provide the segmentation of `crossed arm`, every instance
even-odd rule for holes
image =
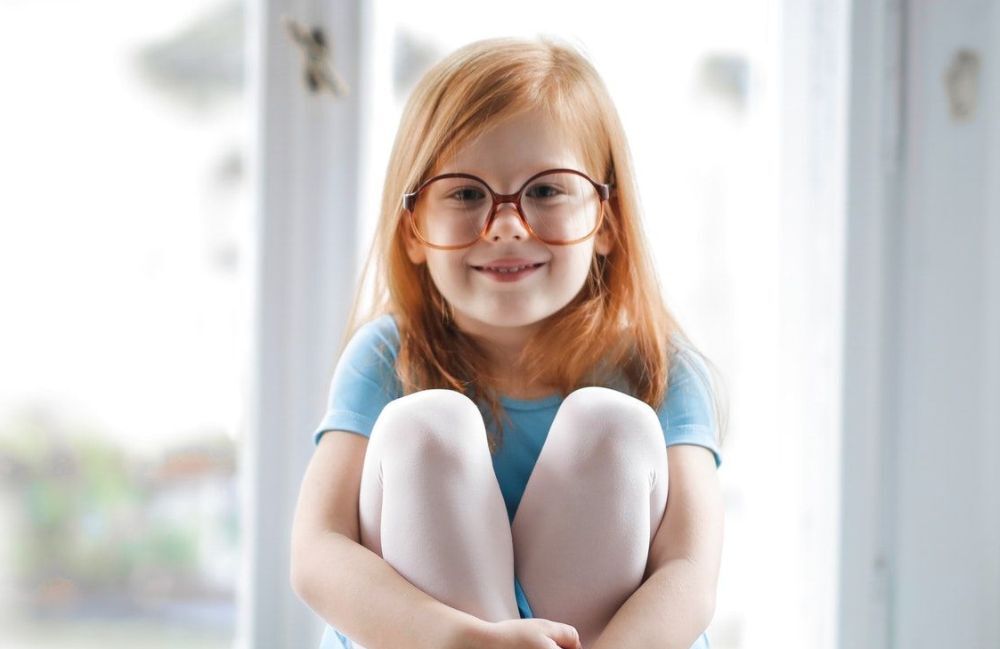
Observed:
[[[716,592],[722,551],[724,507],[716,465],[711,451],[701,446],[678,444],[667,448],[669,484],[666,510],[652,543],[643,583],[623,604],[590,649],[689,649],[709,624],[714,614]]]

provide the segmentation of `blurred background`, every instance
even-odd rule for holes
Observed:
[[[1000,64],[1000,2],[983,0],[715,0],[659,3],[511,2],[487,8],[449,1],[281,0],[159,2],[0,0],[0,648],[316,647],[324,624],[291,593],[287,565],[291,515],[375,218],[387,159],[403,104],[420,74],[451,50],[484,37],[550,35],[577,45],[600,70],[625,124],[639,180],[644,219],[668,304],[721,374],[729,417],[720,471],[726,502],[726,535],[716,614],[707,632],[715,649],[794,647],[1000,647]],[[328,47],[312,61],[302,39],[316,28]]]

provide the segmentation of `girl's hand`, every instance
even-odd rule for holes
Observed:
[[[484,635],[485,642],[484,647],[491,649],[582,649],[577,630],[570,625],[540,618],[529,618],[527,619],[512,619],[488,623]]]

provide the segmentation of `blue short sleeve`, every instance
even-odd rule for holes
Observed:
[[[369,437],[375,422],[384,406],[402,395],[401,384],[395,372],[395,366],[399,345],[399,337],[395,322],[391,315],[385,315],[363,325],[354,334],[342,353],[334,371],[329,389],[326,411],[319,425],[313,432],[313,442],[318,444],[323,433],[330,430],[343,430]]]
[[[667,446],[682,444],[693,444],[708,448],[713,454],[717,469],[721,464],[721,452],[717,434],[718,428],[716,421],[708,369],[696,353],[682,346],[672,355],[666,399],[657,412],[664,433]]]

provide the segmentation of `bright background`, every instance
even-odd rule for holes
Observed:
[[[1000,244],[999,208],[997,166],[1000,130],[975,121],[948,123],[943,84],[952,42],[1000,43],[1000,13],[992,3],[924,3],[901,19],[889,3],[760,0],[650,3],[512,2],[479,14],[465,2],[361,2],[368,40],[332,64],[364,58],[365,132],[357,151],[328,153],[340,165],[357,169],[357,210],[319,213],[328,230],[355,223],[358,249],[366,251],[399,112],[413,83],[433,62],[466,42],[489,36],[551,34],[580,46],[603,76],[621,113],[634,157],[645,221],[669,306],[721,374],[729,419],[720,472],[726,503],[726,536],[716,615],[708,631],[714,649],[836,646],[837,604],[847,601],[852,631],[873,647],[965,633],[954,646],[996,646],[1000,531],[998,496],[1000,443],[982,446],[972,467],[920,432],[929,425],[960,440],[997,438],[998,410],[962,408],[1000,384],[1000,346],[984,334],[1000,322],[1000,269],[987,252]],[[286,528],[266,517],[293,504],[253,459],[258,434],[261,306],[271,307],[256,261],[273,232],[261,230],[262,183],[282,174],[259,157],[270,128],[285,128],[269,109],[286,100],[284,86],[258,86],[268,73],[294,80],[302,70],[261,71],[256,20],[321,6],[338,13],[346,3],[4,0],[0,2],[0,615],[0,648],[246,647],[273,628],[279,637],[316,632],[321,623],[290,594],[280,544],[249,549],[249,529]],[[279,442],[307,454],[312,425],[321,415],[328,373],[305,389],[280,384],[305,420],[286,425]],[[904,117],[894,83],[903,83],[892,29],[911,34],[906,81],[917,89]],[[293,335],[265,343],[280,357],[299,359],[337,346],[331,332],[319,352]],[[305,195],[265,220],[294,242]],[[928,610],[981,621],[927,630]],[[315,121],[323,100],[288,99]],[[310,295],[294,277],[281,290],[298,300]],[[294,490],[304,464],[297,460],[281,483]],[[992,73],[981,102],[998,95],[1000,76]],[[889,226],[906,196],[910,219]],[[841,427],[853,442],[842,450],[855,461],[841,465]],[[860,235],[847,244],[847,208]],[[946,589],[921,580],[924,574],[950,580]],[[839,529],[843,493],[851,526]],[[332,320],[341,327],[347,304],[338,304]],[[962,519],[952,502],[975,504]],[[325,355],[299,371],[333,364]],[[913,181],[905,191],[895,181],[904,171]],[[301,58],[286,51],[271,66]],[[894,137],[915,143],[900,154]]]
[[[241,434],[249,330],[247,252],[251,225],[245,160],[248,150],[242,52],[244,11],[239,3],[41,2],[0,3],[0,43],[27,56],[0,58],[0,71],[8,86],[0,129],[0,174],[11,181],[0,196],[4,326],[0,344],[0,457],[6,470],[0,515],[16,533],[4,539],[2,646],[134,646],[228,646],[234,631],[239,547],[236,460]],[[398,82],[371,154],[363,226],[370,233],[379,180],[404,98],[421,71],[453,48],[480,37],[525,31],[525,16],[585,48],[602,70],[631,137],[651,235],[671,306],[700,345],[733,379],[740,342],[736,320],[749,304],[734,297],[762,282],[766,267],[753,260],[773,245],[774,144],[761,115],[767,96],[771,2],[687,3],[658,11],[654,22],[638,2],[628,8],[636,17],[609,27],[579,5],[512,3],[490,21],[473,19],[442,2],[381,5],[378,29],[391,33]],[[713,633],[717,646],[738,646],[742,621],[738,606],[741,510],[738,416],[727,441],[728,567],[722,585],[723,610]],[[624,40],[656,38],[658,62],[638,65]],[[40,27],[57,48],[38,45]],[[722,10],[734,20],[716,20]]]

